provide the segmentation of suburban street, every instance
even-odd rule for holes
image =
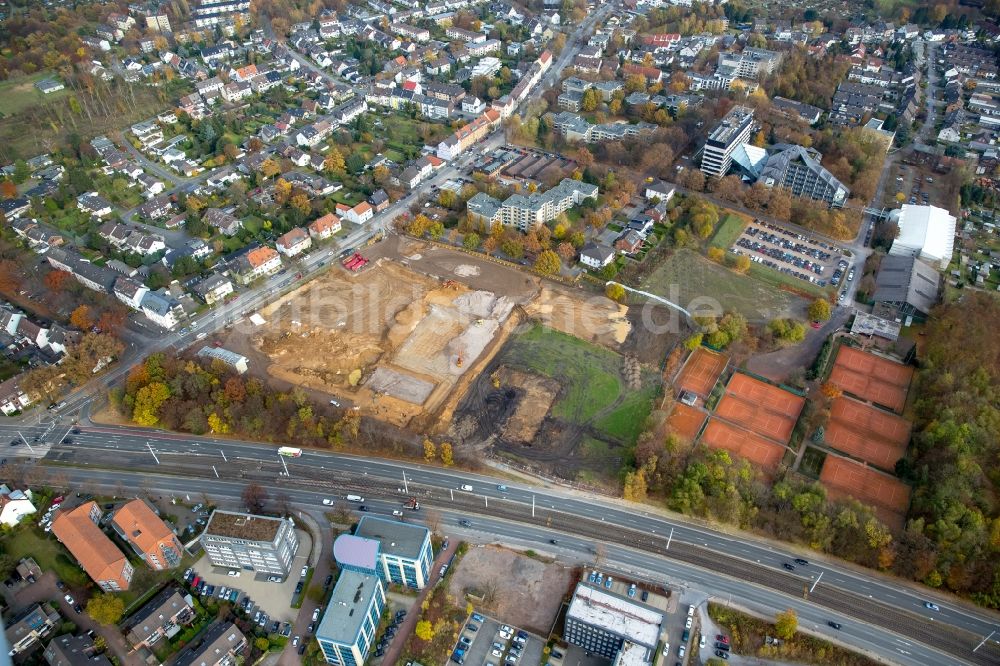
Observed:
[[[657,572],[679,583],[696,584],[715,597],[731,594],[742,603],[756,604],[768,613],[795,603],[819,633],[868,647],[896,663],[925,665],[931,650],[941,650],[932,663],[997,663],[1000,647],[992,639],[973,654],[972,648],[1000,624],[998,615],[911,584],[858,568],[744,534],[730,533],[651,510],[637,512],[632,505],[557,487],[537,487],[460,471],[311,451],[295,459],[280,459],[274,446],[83,423],[72,444],[43,445],[34,453],[59,466],[35,466],[35,473],[57,475],[77,487],[152,491],[177,495],[196,492],[223,499],[237,499],[247,481],[255,480],[290,496],[293,502],[316,510],[325,498],[338,498],[347,492],[363,492],[372,511],[390,513],[408,493],[439,514],[448,533],[459,533],[455,521],[460,517],[473,520],[468,536],[491,541],[515,538],[540,546],[558,534],[560,549],[592,555],[601,541],[608,561],[627,570]],[[4,426],[0,431],[12,439],[23,436],[30,441],[45,428]],[[782,564],[803,555],[814,562],[789,574]],[[6,456],[34,457],[25,444],[8,450]],[[53,426],[42,440],[60,440],[66,428]],[[823,577],[808,600],[801,594],[821,573]],[[829,629],[824,623],[834,617],[845,626],[840,633]],[[923,606],[929,599],[942,609],[934,613]],[[471,493],[458,490],[465,482],[474,486]],[[508,490],[497,490],[497,483],[508,483]]]

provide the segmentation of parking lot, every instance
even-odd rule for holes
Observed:
[[[466,666],[516,666],[520,664],[532,665],[540,663],[545,642],[542,638],[528,633],[521,629],[508,625],[475,612],[464,626],[457,644],[452,654],[451,661]]]
[[[838,268],[837,263],[845,260],[840,247],[784,228],[776,225],[756,220],[747,226],[731,248],[734,253],[748,255],[751,260],[808,282],[824,287],[840,279],[833,277]]]
[[[194,573],[207,583],[215,588],[214,596],[218,597],[223,587],[230,591],[235,590],[239,593],[234,605],[246,604],[247,597],[253,605],[249,615],[252,619],[258,610],[267,614],[271,621],[294,622],[298,610],[290,607],[296,587],[301,580],[300,573],[302,569],[306,565],[311,546],[311,540],[307,532],[296,530],[296,534],[299,540],[298,550],[292,564],[290,575],[282,582],[268,582],[268,575],[244,570],[239,571],[239,576],[230,576],[228,568],[213,567],[207,557],[202,558],[194,565]]]

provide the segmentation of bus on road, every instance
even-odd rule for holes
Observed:
[[[283,456],[292,457],[299,457],[302,455],[302,451],[300,448],[288,447],[280,447],[278,450],[279,455]]]

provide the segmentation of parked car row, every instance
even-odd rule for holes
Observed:
[[[245,593],[238,589],[228,586],[216,586],[209,583],[198,575],[191,568],[185,571],[183,579],[190,587],[192,594],[196,594],[205,599],[216,599],[221,602],[227,602],[233,605],[234,610],[244,615],[268,633],[279,633],[284,636],[289,636],[291,632],[291,625],[287,623],[283,624],[277,621],[272,622],[267,613],[259,609],[253,600]],[[231,577],[238,577],[238,571],[234,570],[229,573]],[[233,571],[237,571],[237,575],[233,576]]]
[[[831,253],[816,247],[810,247],[801,242],[795,242],[782,235],[767,232],[755,227],[748,227],[745,232],[747,236],[753,237],[786,250],[790,250],[822,261],[827,261],[832,257]],[[797,238],[807,240],[804,236],[799,235]]]
[[[383,634],[376,646],[374,657],[382,657],[386,649],[393,639],[397,631],[399,626],[405,618],[407,610],[397,610],[392,621]]]
[[[835,254],[839,254],[842,250],[838,246],[824,242],[802,234],[794,233],[790,230],[780,226],[755,219],[755,223],[771,231],[803,242],[823,249]]]
[[[754,255],[750,255],[749,258],[752,262],[761,264],[778,271],[817,285],[824,288],[827,284],[827,280],[819,279],[815,276],[805,274],[795,270],[789,266],[783,266],[772,260],[767,258]],[[740,250],[735,250],[736,255],[742,254]]]
[[[736,244],[737,246],[765,255],[792,265],[796,267],[810,271],[818,275],[822,274],[824,270],[824,266],[820,264],[794,255],[787,251],[774,247],[770,247],[761,243],[745,238],[740,238]]]

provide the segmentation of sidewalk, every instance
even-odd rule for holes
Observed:
[[[449,541],[449,547],[439,553],[432,564],[428,584],[417,596],[410,607],[404,620],[400,625],[396,635],[390,643],[381,659],[381,664],[394,665],[398,663],[401,654],[409,637],[413,633],[420,614],[421,607],[425,599],[441,579],[439,575],[440,567],[452,557],[456,551],[460,540],[455,538]]]

